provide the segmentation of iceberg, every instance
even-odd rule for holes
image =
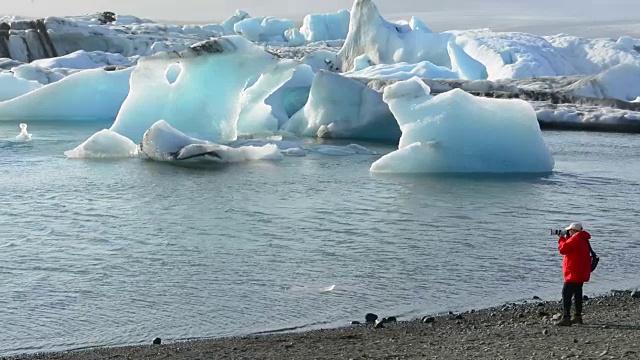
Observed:
[[[387,105],[383,101],[380,93],[369,88],[360,82],[337,74],[321,70],[316,75],[313,81],[308,101],[304,107],[290,118],[283,129],[295,134],[315,137],[361,139],[388,141],[396,141],[400,134],[397,124]]]
[[[245,146],[234,148],[190,137],[170,126],[166,121],[160,120],[152,125],[145,133],[140,147],[142,152],[150,159],[158,161],[183,161],[188,160],[202,162],[208,162],[216,164],[222,164],[254,160],[278,160],[283,157],[277,145],[267,144],[261,147]]]
[[[18,97],[0,103],[0,121],[4,120],[13,121],[20,119],[28,121],[40,120],[49,121],[53,120],[94,121],[111,121],[115,118],[129,91],[129,79],[133,68],[117,71],[105,71],[101,69],[91,69],[72,74],[54,83],[40,87],[35,90]]]
[[[68,158],[119,158],[136,157],[138,154],[138,146],[129,139],[115,132],[104,129],[94,134],[81,144],[72,150],[66,151],[64,155]]]
[[[290,92],[282,93],[294,86],[285,84],[293,79],[295,73],[302,75],[295,79],[297,83],[305,80],[309,83],[303,85],[307,90],[310,86],[313,74],[307,65],[299,65],[297,61],[289,60],[280,62],[276,68],[268,73],[262,74],[256,83],[244,91],[240,103],[241,108],[237,123],[238,133],[272,133],[278,131],[282,125],[289,120],[290,97],[295,97],[295,93]],[[301,109],[307,99],[304,95],[304,100],[295,111]],[[280,94],[274,94],[277,90]],[[308,90],[304,93],[308,94]]]
[[[244,36],[247,39],[253,42],[260,42],[285,41],[285,32],[289,29],[295,28],[295,23],[293,20],[273,18],[274,17],[257,17],[253,18],[247,18],[238,22],[234,26],[234,30],[236,34]]]
[[[310,43],[322,41],[327,41],[345,39],[349,30],[350,16],[349,11],[344,9],[335,13],[313,14],[306,15],[303,20],[303,24],[300,31]]]
[[[554,160],[543,139],[533,108],[524,101],[516,100],[491,99],[475,97],[461,90],[457,89],[435,96],[430,95],[430,88],[417,78],[396,83],[385,88],[383,98],[395,116],[402,131],[398,150],[390,153],[377,160],[370,168],[372,172],[395,173],[547,173],[553,170]]]
[[[352,9],[348,35],[344,44],[338,55],[340,62],[340,69],[344,71],[354,68],[355,59],[359,56],[366,55],[370,58],[373,64],[389,64],[402,62],[413,63],[428,61],[436,65],[452,69],[452,58],[449,51],[454,50],[459,70],[469,66],[472,68],[467,72],[462,70],[463,73],[473,74],[484,67],[481,63],[469,56],[461,49],[450,48],[449,43],[455,41],[456,36],[450,33],[432,33],[419,30],[412,30],[409,25],[401,25],[389,22],[383,19],[372,0],[355,0]]]
[[[205,139],[220,142],[236,140],[237,132],[237,121],[240,108],[238,104],[242,91],[249,81],[277,66],[278,60],[272,55],[240,36],[227,36],[197,44],[180,53],[160,53],[141,59],[131,75],[129,94],[123,104],[111,129],[135,141],[140,141],[145,131],[158,120],[163,119],[179,131]]]
[[[578,81],[567,89],[576,95],[599,98],[610,99],[617,99],[629,102],[633,101],[640,96],[640,66],[631,64],[621,64],[608,69],[602,73],[593,77],[588,77]]]

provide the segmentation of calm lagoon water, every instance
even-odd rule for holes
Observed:
[[[288,157],[278,162],[253,162],[212,170],[182,168],[138,159],[109,161],[69,160],[62,154],[109,124],[33,123],[28,127],[35,140],[26,143],[13,141],[18,131],[17,123],[0,123],[0,355],[107,345],[147,343],[156,335],[167,341],[194,338],[238,335],[289,328],[307,329],[345,325],[369,312],[408,319],[431,313],[466,310],[539,296],[548,299],[560,299],[562,259],[548,230],[580,219],[594,236],[592,244],[603,260],[585,292],[591,294],[639,286],[637,262],[640,253],[639,224],[640,147],[638,135],[576,132],[543,132],[556,160],[556,172],[547,176],[492,177],[482,176],[441,177],[373,175],[367,170],[377,156],[332,157],[317,154],[301,158]],[[383,153],[394,150],[391,146],[363,144]]]

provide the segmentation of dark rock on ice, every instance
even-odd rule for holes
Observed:
[[[640,291],[636,290],[631,293],[631,297],[635,299],[640,299]]]
[[[161,343],[161,338],[157,337],[155,338],[154,338],[152,343],[154,344],[152,345],[160,345]]]

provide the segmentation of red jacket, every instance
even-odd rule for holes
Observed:
[[[591,266],[591,258],[588,241],[591,237],[589,233],[585,231],[581,231],[568,238],[560,237],[559,242],[559,252],[564,255],[563,266],[563,271],[565,282],[578,283],[588,282],[590,280]]]

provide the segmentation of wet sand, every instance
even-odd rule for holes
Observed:
[[[640,299],[633,298],[630,291],[615,291],[609,294],[586,300],[583,319],[586,324],[567,327],[555,327],[553,316],[560,313],[560,301],[547,302],[533,299],[523,304],[507,304],[503,306],[464,313],[431,317],[428,324],[418,320],[384,324],[384,329],[364,324],[334,329],[297,333],[237,337],[153,345],[93,349],[75,352],[37,354],[8,358],[13,359],[67,359],[71,360],[100,359],[464,359],[566,359],[570,358],[591,359],[640,359]]]

